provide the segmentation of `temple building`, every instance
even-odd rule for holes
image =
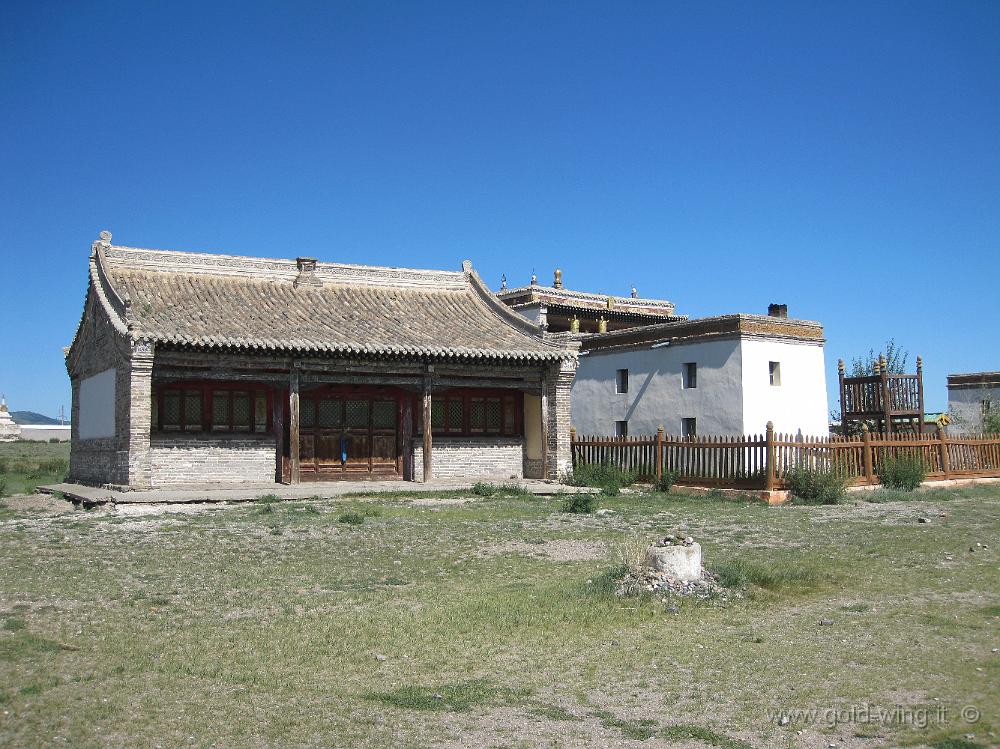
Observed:
[[[732,314],[693,319],[677,314],[673,302],[641,298],[634,287],[628,297],[573,291],[563,287],[562,271],[556,269],[552,286],[541,286],[533,276],[529,285],[509,290],[504,281],[497,297],[525,318],[541,326],[551,338],[581,344],[579,367],[572,385],[572,423],[579,434],[601,436],[654,435],[661,425],[670,436],[762,434],[770,420],[779,432],[823,437],[829,433],[823,326],[814,321],[789,319],[786,305],[770,304],[767,314]]]
[[[460,271],[418,270],[320,262],[308,257],[286,260],[130,248],[112,245],[109,232],[92,245],[84,313],[66,359],[73,396],[70,479],[85,483],[138,488],[202,483],[291,482],[368,478],[426,480],[436,477],[555,478],[569,468],[570,389],[576,369],[579,342],[554,339],[498,301],[466,261]]]

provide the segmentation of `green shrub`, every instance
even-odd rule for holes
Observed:
[[[610,463],[577,465],[570,473],[563,477],[563,483],[575,486],[587,486],[600,488],[610,496],[618,495],[622,486],[629,486],[634,483],[638,477],[636,473],[631,471],[625,471]]]
[[[919,455],[911,453],[904,453],[886,456],[879,471],[880,483],[890,488],[909,492],[917,488],[925,479],[926,471],[923,461]]]
[[[621,484],[616,481],[608,481],[600,487],[600,494],[606,496],[612,497],[620,495],[621,490]]]
[[[655,492],[664,493],[669,493],[672,487],[677,481],[679,477],[679,472],[675,471],[663,471],[661,477],[658,479],[654,480],[653,488]]]
[[[49,444],[58,444],[61,440],[57,437],[52,437],[48,439]]]
[[[7,481],[5,477],[0,477],[0,497],[2,497],[6,494]]]
[[[364,523],[365,519],[365,515],[358,512],[345,512],[338,516],[338,522],[353,525],[360,525]]]
[[[501,496],[502,497],[527,496],[532,493],[525,486],[515,483],[504,483],[498,484],[478,482],[473,486],[472,491],[475,495],[485,497]]]
[[[576,514],[589,514],[594,512],[597,506],[597,500],[593,494],[572,494],[564,501],[562,509],[564,512]]]
[[[827,505],[839,503],[844,498],[846,490],[846,479],[834,471],[801,467],[790,469],[786,475],[786,482],[795,500],[804,504],[820,504]]]

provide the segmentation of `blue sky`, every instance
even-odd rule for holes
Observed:
[[[1000,206],[1000,2],[801,3],[377,3],[86,3],[6,1],[0,5],[0,206],[3,281],[0,332],[0,387],[14,408],[54,414],[70,400],[61,349],[70,342],[82,309],[90,244],[105,227],[126,245],[454,269],[467,257],[490,284],[526,282],[534,268],[544,282],[558,265],[571,288],[669,298],[689,316],[765,311],[769,301],[788,303],[791,315],[822,321],[827,333],[828,388],[835,397],[836,364],[891,338],[925,360],[928,410],[945,408],[945,373],[999,369],[998,308]]]

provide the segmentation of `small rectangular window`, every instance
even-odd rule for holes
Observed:
[[[690,417],[682,418],[682,435],[685,437],[695,437],[697,434],[697,425],[696,418]]]
[[[697,388],[697,364],[692,362],[683,364],[682,387],[685,389],[690,389]]]
[[[627,420],[621,420],[615,422],[615,437],[628,437],[628,424]]]
[[[616,373],[616,393],[621,394],[628,393],[628,376],[629,374],[628,369],[618,369]]]
[[[769,380],[771,386],[781,386],[781,379],[780,362],[770,361],[769,364]]]

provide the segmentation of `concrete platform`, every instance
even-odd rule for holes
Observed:
[[[314,482],[296,485],[264,484],[243,484],[236,486],[203,485],[145,490],[126,491],[66,483],[39,486],[38,491],[50,494],[60,493],[69,500],[89,507],[108,504],[167,504],[249,502],[263,495],[274,495],[283,500],[305,499],[313,497],[334,498],[350,494],[377,494],[385,492],[425,492],[471,490],[477,481],[464,480],[438,480],[426,483],[395,481],[356,481]],[[518,483],[536,496],[578,493],[592,493],[599,490],[588,487],[572,487],[549,481],[522,480],[515,482],[495,481],[491,483]]]

